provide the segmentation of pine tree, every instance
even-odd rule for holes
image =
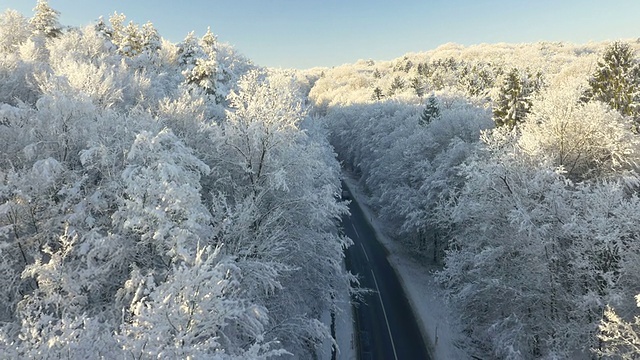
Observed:
[[[209,48],[214,50],[217,46],[217,37],[211,30],[208,26],[206,34],[202,37],[201,42],[204,49]]]
[[[111,28],[103,24],[98,23],[98,30],[103,33],[111,40],[114,45],[118,46],[122,43],[124,36],[124,31],[125,27],[124,23],[126,19],[126,15],[115,12],[110,16],[109,21]]]
[[[143,39],[139,29],[137,25],[130,21],[124,30],[122,41],[119,45],[119,50],[121,54],[131,57],[138,55],[142,52],[142,43]]]
[[[435,119],[440,117],[440,110],[435,96],[431,95],[428,99],[425,108],[420,116],[419,123],[424,126],[429,124]]]
[[[430,66],[429,68],[429,64],[425,62],[426,63],[419,63],[417,69],[418,74],[426,78],[429,78],[432,72]]]
[[[421,98],[424,94],[424,88],[422,83],[419,77],[413,77],[410,84],[411,86],[414,90],[417,96]]]
[[[373,92],[372,99],[375,100],[381,100],[384,96],[383,91],[379,88],[381,87],[376,87]]]
[[[197,59],[206,57],[204,53],[194,32],[190,32],[183,41],[177,45],[178,51],[178,62],[180,66],[190,69],[194,67],[197,61]]]
[[[585,93],[583,97],[583,101],[597,100],[605,103],[625,116],[631,116],[637,119],[640,115],[640,67],[638,61],[635,61],[633,51],[629,45],[621,42],[615,42],[607,48],[601,61],[599,61],[596,71],[589,80],[590,87]]]
[[[34,14],[33,18],[30,19],[30,23],[34,30],[34,32],[42,34],[48,37],[58,37],[61,33],[61,26],[58,20],[60,13],[56,10],[50,7],[47,0],[38,0],[36,7],[33,8]]]
[[[496,126],[501,126],[505,125],[513,127],[519,122],[521,122],[529,111],[531,104],[530,96],[534,90],[530,87],[526,80],[522,80],[519,69],[513,68],[505,79],[499,93],[499,97],[494,105],[493,115]]]
[[[399,91],[403,90],[405,87],[405,83],[403,79],[399,76],[395,76],[391,84],[389,93],[392,95]]]
[[[95,28],[96,32],[106,39],[111,40],[113,36],[113,28],[106,24],[103,17],[101,16],[100,16],[97,23],[96,22]]]
[[[141,43],[143,52],[152,53],[157,51],[161,49],[162,40],[158,32],[154,26],[151,22],[147,22],[146,24],[142,26],[141,33],[140,33],[142,44]]]

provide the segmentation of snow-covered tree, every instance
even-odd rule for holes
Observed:
[[[218,44],[210,31],[200,42],[194,38],[179,46],[160,38],[150,22],[141,28],[117,13],[111,17],[110,25],[71,29],[54,37],[32,36],[28,24],[10,12],[0,28],[8,33],[15,27],[15,37],[7,36],[0,57],[0,149],[0,271],[4,274],[0,283],[0,353],[11,358],[71,357],[78,358],[103,357],[107,358],[168,356],[231,359],[265,359],[291,353],[301,357],[312,357],[316,347],[331,334],[320,319],[323,312],[337,307],[326,288],[348,291],[348,276],[342,272],[341,261],[348,240],[337,235],[337,222],[347,208],[336,199],[340,187],[338,165],[320,130],[311,135],[302,130],[304,92],[291,74],[266,76],[266,71],[237,85],[237,80],[255,66],[227,44]],[[239,158],[232,145],[250,147],[249,166],[256,176],[247,176],[247,167],[228,161]],[[187,84],[186,75],[201,75],[195,83]],[[224,97],[233,91],[233,109]]]
[[[123,29],[122,33],[122,37],[118,45],[120,53],[126,56],[133,57],[138,55],[142,53],[143,40],[138,26],[132,22],[128,22],[130,23]]]
[[[162,47],[162,43],[160,35],[151,22],[147,22],[142,26],[140,35],[141,37],[141,43],[143,53],[151,54],[157,51]]]
[[[372,99],[375,100],[381,100],[384,96],[384,94],[381,88],[377,87],[373,90]]]
[[[203,48],[207,51],[215,51],[217,50],[218,40],[216,35],[211,31],[210,26],[207,30],[207,31],[203,37],[202,36],[201,41]]]
[[[394,77],[388,92],[390,96],[391,96],[396,93],[403,90],[405,87],[405,83],[403,79],[399,76],[395,76],[397,77]]]
[[[527,81],[523,80],[519,70],[513,67],[504,80],[497,99],[493,109],[494,119],[496,126],[501,126],[505,125],[509,127],[513,127],[518,123],[522,121],[531,108],[531,96],[533,91],[529,87]]]
[[[50,38],[59,36],[62,32],[62,28],[58,20],[60,13],[49,6],[48,0],[38,0],[35,8],[33,9],[34,15],[30,20],[30,24],[35,32],[35,33],[43,35]]]
[[[440,116],[440,111],[438,103],[436,98],[432,94],[428,99],[424,109],[420,117],[419,121],[421,125],[428,125],[433,120]]]
[[[204,225],[210,222],[209,215],[200,198],[200,176],[208,174],[210,170],[208,166],[195,157],[175,136],[168,128],[156,134],[143,132],[138,135],[127,155],[127,165],[122,174],[125,200],[118,211],[113,215],[115,221],[122,224],[124,230],[132,236],[130,249],[136,249],[134,261],[148,266],[155,263],[159,266],[192,261],[198,244],[205,243],[211,229]]]
[[[345,210],[344,205],[335,204],[340,185],[335,177],[325,175],[331,173],[337,176],[335,161],[329,162],[319,143],[307,136],[300,128],[304,115],[292,78],[283,74],[265,75],[256,71],[248,74],[241,80],[238,93],[231,96],[232,107],[221,127],[225,138],[218,141],[219,151],[214,160],[219,179],[237,179],[232,188],[219,182],[216,191],[227,188],[226,209],[236,209],[227,226],[226,249],[243,259],[241,267],[246,274],[244,279],[254,298],[260,298],[272,318],[268,326],[273,329],[270,335],[279,338],[288,350],[298,353],[314,352],[312,347],[328,335],[327,328],[318,323],[320,315],[317,310],[333,303],[327,288],[344,288],[346,279],[340,267],[343,248],[349,243],[335,232],[335,222]]]
[[[597,349],[594,349],[597,354],[608,358],[633,359],[637,358],[640,354],[640,317],[634,316],[633,321],[624,321],[611,307],[607,306],[604,311],[604,315],[599,327],[600,332],[598,336],[602,343]],[[636,300],[640,303],[639,295],[636,295]]]
[[[4,13],[0,14],[0,51],[3,53],[12,53],[30,37],[31,31],[29,21],[21,14],[15,10],[7,9]]]
[[[191,70],[196,63],[197,59],[204,58],[205,54],[201,47],[200,48],[199,42],[194,32],[190,32],[181,43],[178,44],[178,63],[186,69],[184,70]]]
[[[269,323],[266,309],[243,300],[239,279],[243,275],[232,258],[220,256],[219,248],[214,250],[209,247],[197,248],[194,257],[173,266],[173,270],[165,281],[158,285],[150,274],[146,276],[140,270],[134,270],[124,289],[131,298],[127,311],[129,315],[116,338],[123,350],[139,358],[155,358],[160,357],[234,359],[265,359],[272,356],[286,354],[285,350],[269,349],[273,346],[277,347],[277,342],[263,343],[265,324]]]
[[[580,180],[610,177],[623,171],[635,171],[639,159],[637,153],[640,146],[633,132],[633,124],[618,113],[610,110],[601,103],[584,103],[580,101],[580,89],[574,82],[551,88],[533,101],[533,109],[522,126],[522,136],[519,140],[519,146],[531,156],[533,162],[540,162],[562,170],[568,178]]]
[[[628,44],[618,41],[608,46],[603,55],[601,60],[597,63],[597,68],[589,80],[589,87],[584,93],[583,99],[587,101],[592,100],[600,101],[608,105],[613,109],[618,111],[625,116],[630,116],[637,120],[640,113],[640,65],[634,55],[634,51]]]

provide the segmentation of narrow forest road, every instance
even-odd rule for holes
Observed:
[[[388,262],[386,250],[378,241],[373,230],[370,226],[357,203],[352,200],[349,206],[351,217],[344,217],[342,223],[345,234],[355,242],[346,252],[346,261],[347,269],[359,277],[362,287],[373,291],[364,295],[361,301],[357,302],[355,308],[355,333],[358,344],[358,351],[359,359],[364,360],[374,359],[395,360],[409,359],[414,360],[426,360],[431,359],[427,351],[414,315],[395,272]]]

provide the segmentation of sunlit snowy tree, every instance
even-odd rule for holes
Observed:
[[[595,72],[589,80],[589,88],[584,94],[584,100],[595,100],[600,101],[608,105],[613,109],[618,111],[625,116],[630,116],[636,119],[640,113],[640,66],[634,55],[634,52],[628,44],[621,42],[613,42],[606,50],[598,64]]]
[[[9,9],[0,15],[0,51],[7,53],[15,52],[17,48],[27,40],[31,34],[31,31],[29,21],[20,13],[14,10]]]
[[[608,306],[604,311],[604,315],[599,327],[600,332],[598,336],[603,343],[594,350],[597,354],[608,358],[635,359],[640,355],[640,317],[634,316],[633,321],[626,321],[620,317],[613,308]],[[640,295],[636,295],[637,302]]]
[[[500,92],[493,109],[494,119],[496,126],[501,126],[505,125],[509,127],[513,127],[518,123],[522,121],[531,108],[531,101],[532,89],[530,89],[526,80],[523,80],[519,70],[514,67],[508,74],[504,80]]]
[[[62,29],[58,19],[60,13],[49,6],[48,0],[38,0],[36,7],[33,10],[35,15],[30,19],[30,23],[34,31],[47,37],[57,37],[62,33]]]
[[[340,187],[338,165],[322,131],[302,131],[304,93],[290,74],[268,76],[266,71],[235,84],[254,65],[227,44],[219,44],[210,30],[201,41],[194,37],[177,46],[161,38],[150,22],[140,28],[116,12],[107,23],[57,33],[32,36],[32,29],[26,20],[9,11],[0,19],[0,31],[6,35],[0,55],[0,180],[0,287],[0,353],[10,358],[181,357],[232,359],[265,359],[291,353],[304,358],[314,356],[317,347],[331,335],[320,319],[324,312],[338,308],[328,288],[347,292],[349,277],[342,271],[341,260],[348,240],[337,235],[337,222],[347,208],[336,199]],[[248,146],[248,163],[239,162],[235,146]]]

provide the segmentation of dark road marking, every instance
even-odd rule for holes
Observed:
[[[382,308],[385,319],[385,320],[390,338],[392,347],[394,354],[395,360],[399,360],[398,359],[393,338],[390,328],[387,315],[383,301],[380,294],[380,289],[379,289],[377,281],[372,269],[370,269],[371,273],[373,277],[377,292]]]

